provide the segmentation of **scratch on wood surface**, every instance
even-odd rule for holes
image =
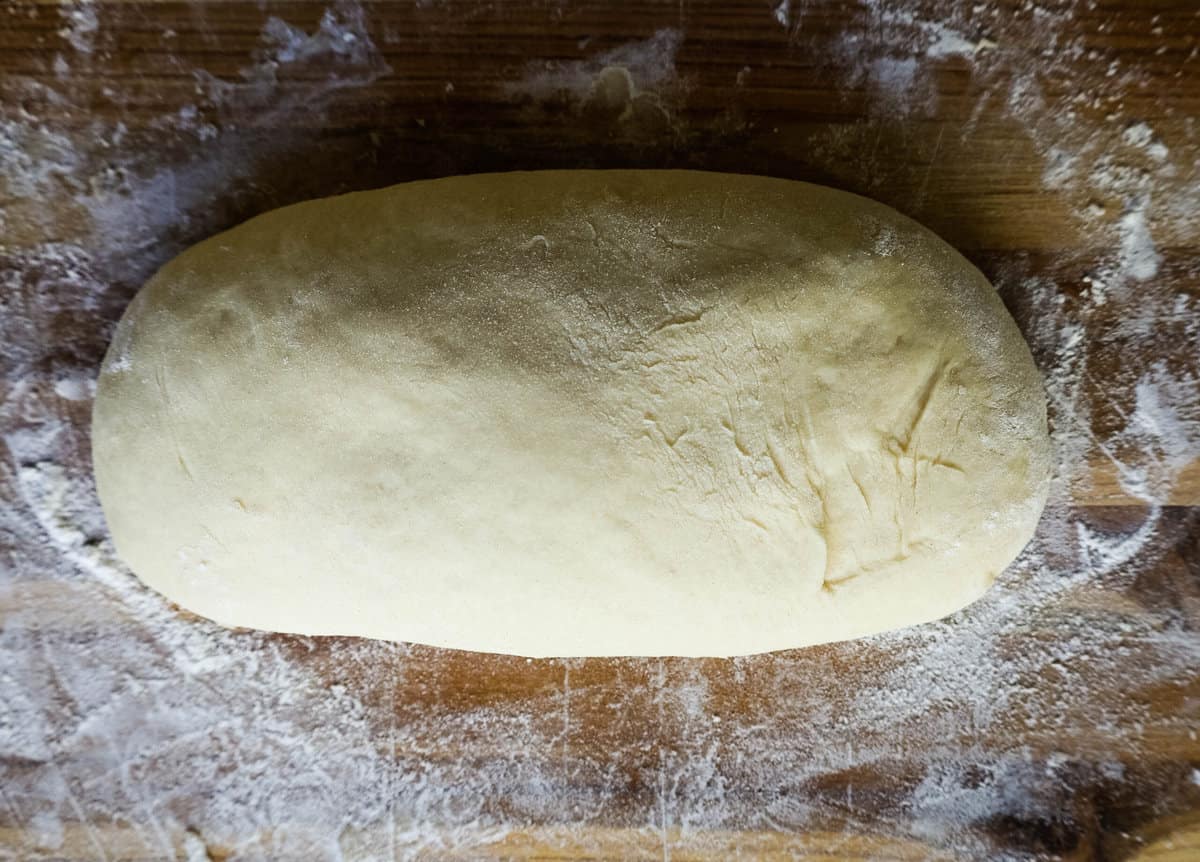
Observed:
[[[565,659],[563,663],[562,704],[562,755],[565,762],[569,749],[569,741],[571,722],[570,701],[571,697],[570,678],[570,664]]]
[[[936,140],[933,154],[929,161],[919,190],[916,198],[918,207],[921,207],[924,203],[930,178],[937,164],[937,158],[940,152],[947,124],[943,123],[939,130],[938,136]]]

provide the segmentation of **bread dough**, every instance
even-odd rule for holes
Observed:
[[[94,419],[94,461],[99,492],[118,550],[141,579],[183,607],[225,624],[304,634],[355,635],[529,656],[642,655],[729,656],[846,639],[943,617],[976,599],[1030,539],[1045,500],[1049,460],[1044,391],[1025,342],[992,288],[972,265],[930,232],[881,204],[828,188],[777,179],[684,171],[558,171],[455,177],[283,207],[199,244],[166,265],[138,295],[119,324],[99,382]]]

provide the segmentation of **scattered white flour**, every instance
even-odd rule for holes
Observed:
[[[1148,215],[1150,203],[1146,196],[1134,200],[1118,220],[1119,252],[1119,273],[1137,281],[1145,281],[1155,276],[1158,272],[1161,257],[1157,251],[1148,225]]]
[[[946,147],[989,117],[1017,125],[1041,159],[1043,192],[1075,217],[1080,237],[1049,264],[1011,253],[979,260],[1017,316],[1046,375],[1058,464],[1049,508],[1036,540],[985,599],[950,620],[848,644],[729,661],[655,660],[524,662],[393,644],[232,632],[177,612],[137,582],[113,553],[91,483],[88,426],[96,372],[114,322],[139,283],[182,247],[278,200],[304,178],[270,179],[283,157],[312,152],[316,135],[298,131],[392,70],[370,35],[381,31],[361,5],[342,0],[307,27],[265,12],[259,40],[236,74],[182,69],[195,83],[195,102],[151,121],[96,120],[70,90],[71,72],[103,70],[106,30],[122,26],[123,5],[81,2],[41,8],[63,32],[41,75],[0,80],[0,434],[0,829],[19,826],[21,846],[0,849],[0,858],[116,857],[257,860],[488,858],[487,844],[531,829],[549,844],[616,856],[755,855],[720,843],[732,832],[884,834],[926,842],[961,859],[1039,859],[1069,853],[1106,813],[1078,788],[1151,788],[1163,813],[1200,785],[1200,772],[1140,757],[1157,740],[1195,738],[1196,712],[1156,713],[1137,694],[1146,689],[1187,692],[1200,656],[1183,586],[1164,585],[1197,529],[1195,516],[1170,505],[1181,475],[1200,459],[1200,300],[1164,275],[1196,264],[1169,258],[1174,240],[1196,226],[1195,138],[1172,138],[1156,116],[1127,116],[1121,102],[1148,78],[1128,57],[1086,56],[1085,2],[955,4],[943,18],[913,0],[865,2],[833,45],[812,42],[814,3],[765,3],[762,36],[862,95],[866,137],[831,123],[802,155],[858,190],[920,187],[903,174],[880,174],[869,147],[943,111],[939,74],[967,75],[978,102],[947,124]],[[640,40],[592,51],[585,60],[528,62],[505,97],[567,106],[572,116],[675,139],[688,91],[677,65],[690,32],[685,21]],[[1079,508],[1071,500],[1094,493],[1096,464],[1105,464],[1124,508]],[[1099,73],[1068,88],[1045,83],[1083,58]],[[758,69],[737,61],[737,98],[752,98]],[[627,851],[592,845],[583,825],[625,837]],[[903,254],[897,237],[880,236],[880,251]],[[45,200],[76,200],[74,211],[48,210]]]
[[[1152,128],[1146,122],[1135,122],[1130,125],[1122,132],[1121,139],[1127,146],[1142,149],[1156,162],[1164,162],[1170,153],[1154,133]]]
[[[915,42],[907,39],[901,42],[906,50],[917,49],[915,53],[927,59],[938,59],[956,55],[968,57],[995,46],[986,38],[970,39],[959,30],[947,24],[945,20],[924,18],[914,11],[898,7],[893,3],[875,3],[871,4],[880,25],[901,30],[914,30],[922,35]]]
[[[311,34],[275,16],[268,18],[262,32],[263,49],[256,53],[254,64],[242,70],[244,78],[251,80],[264,76],[273,77],[278,68],[288,66],[303,66],[314,61],[327,64],[332,60],[337,71],[325,83],[325,91],[370,83],[374,78],[391,71],[379,53],[368,32],[365,12],[359,4],[350,0],[340,0],[333,7],[325,10],[316,31]]]
[[[788,28],[791,22],[791,0],[780,0],[774,11],[775,20],[784,28]]]
[[[95,46],[95,40],[99,27],[99,21],[94,0],[79,0],[73,3],[65,3],[58,9],[65,25],[58,32],[71,46],[74,50],[82,54],[91,54]]]
[[[996,43],[986,36],[968,37],[966,33],[978,30],[978,23],[969,26],[953,17],[931,17],[916,4],[870,0],[862,5],[865,19],[861,28],[847,29],[833,45],[816,53],[830,53],[837,59],[846,87],[865,87],[872,93],[868,111],[874,118],[904,118],[914,114],[933,116],[937,110],[938,96],[935,78],[936,70],[946,62],[972,61],[975,57],[996,47]],[[799,23],[793,30],[793,38],[798,39],[803,31]],[[805,44],[805,49],[812,50],[818,46]]]
[[[675,58],[684,34],[678,29],[665,27],[646,40],[623,44],[586,60],[565,62],[556,61],[530,62],[520,80],[504,84],[504,91],[510,98],[531,100],[534,104],[561,102],[586,113],[590,108],[614,115],[612,119],[617,124],[631,120],[640,95],[642,103],[653,107],[660,113],[665,111],[664,105],[675,97],[677,81]]]

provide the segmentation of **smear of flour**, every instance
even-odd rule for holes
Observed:
[[[864,27],[848,29],[827,52],[838,61],[846,87],[867,87],[872,95],[870,110],[877,117],[903,118],[915,114],[933,115],[937,109],[937,91],[934,76],[938,64],[950,59],[969,60],[993,47],[994,43],[983,35],[973,39],[967,35],[968,29],[952,19],[930,18],[917,9],[907,7],[915,4],[871,2],[863,5],[867,20]]]
[[[915,11],[903,8],[895,4],[875,4],[872,8],[880,26],[918,34],[916,39],[905,39],[899,42],[903,50],[913,53],[928,60],[956,56],[970,57],[995,45],[984,37],[973,39],[965,35],[964,31],[940,18],[934,19],[924,17]]]
[[[64,25],[58,32],[71,46],[74,50],[82,54],[90,54],[94,51],[96,37],[99,30],[99,18],[94,0],[81,0],[81,2],[63,4],[59,9]]]
[[[325,101],[332,92],[347,87],[364,86],[391,70],[383,60],[368,31],[365,13],[359,3],[342,1],[324,12],[316,30],[312,34],[275,16],[268,18],[261,35],[263,47],[255,53],[254,62],[242,69],[242,77],[247,81],[267,84],[272,89],[277,83],[277,73],[282,67],[302,69],[314,61],[327,65],[332,61],[335,71],[314,94],[307,86],[300,91],[300,97]],[[283,114],[291,105],[275,105],[273,111]]]
[[[663,28],[648,39],[624,44],[579,61],[550,61],[529,63],[522,77],[503,86],[508,98],[544,108],[565,107],[582,116],[586,122],[635,141],[658,139],[677,122],[673,109],[681,94],[674,59],[684,36],[679,29]]]
[[[597,75],[608,69],[624,69],[637,88],[651,90],[674,79],[676,75],[674,59],[683,38],[682,32],[671,27],[657,31],[650,39],[625,44],[580,61],[530,63],[521,79],[505,85],[507,93],[541,99],[564,95],[577,99],[584,99],[592,92]]]
[[[791,22],[791,4],[790,0],[781,0],[774,9],[774,18],[783,28],[788,28]]]
[[[1149,196],[1136,198],[1129,202],[1127,210],[1122,214],[1117,223],[1117,229],[1119,240],[1118,277],[1126,277],[1141,282],[1153,278],[1158,272],[1161,259],[1152,237],[1148,221],[1150,209]]]
[[[1043,858],[1056,853],[1055,828],[1071,829],[1077,787],[1088,781],[1121,793],[1135,778],[1146,737],[1194,732],[1195,714],[1159,715],[1112,693],[1146,686],[1181,687],[1194,677],[1200,650],[1171,601],[1155,603],[1130,590],[1197,527],[1167,506],[1180,474],[1200,457],[1200,306],[1164,286],[1165,250],[1198,208],[1181,179],[1195,143],[1167,140],[1149,119],[1123,115],[1120,99],[1139,84],[1138,70],[1094,58],[1100,80],[1062,92],[1031,73],[1088,50],[1073,15],[1078,4],[956,4],[946,18],[930,18],[926,3],[860,3],[859,22],[832,45],[807,42],[809,3],[764,4],[764,29],[800,57],[832,67],[844,91],[861,90],[876,129],[937,114],[937,74],[955,68],[980,84],[980,104],[952,135],[968,135],[985,107],[1018,124],[1043,163],[1041,182],[1074,216],[1091,252],[1052,271],[1080,272],[1078,285],[1007,259],[990,272],[1021,320],[1047,380],[1057,465],[1050,505],[1036,540],[985,599],[950,620],[831,647],[721,662],[654,660],[536,662],[481,658],[473,672],[505,674],[516,691],[500,702],[444,689],[440,674],[469,678],[452,654],[392,644],[231,632],[179,613],[133,579],[109,543],[90,474],[87,412],[110,327],[138,283],[184,245],[225,225],[216,201],[236,200],[276,158],[309,142],[284,121],[303,112],[321,112],[389,72],[362,6],[339,1],[306,29],[282,14],[269,18],[236,75],[191,68],[196,102],[154,121],[162,151],[135,139],[119,118],[71,127],[51,117],[91,117],[66,86],[53,89],[75,64],[99,64],[112,5],[62,4],[56,11],[64,45],[39,79],[0,81],[0,258],[0,339],[4,344],[0,477],[0,825],[22,828],[14,858],[115,854],[113,826],[128,829],[130,854],[153,858],[306,859],[482,857],[488,844],[536,824],[562,823],[587,853],[585,825],[621,829],[659,856],[712,847],[720,830],[885,832],[930,842],[962,858]],[[585,61],[530,62],[506,92],[513,99],[564,104],[581,115],[646,133],[655,111],[676,120],[686,95],[676,63],[689,32],[684,26],[592,52]],[[1135,515],[1114,522],[1070,505],[1095,461],[1107,461]],[[807,152],[820,165],[855,164],[862,187],[872,180],[856,139],[831,131]],[[1134,353],[1150,338],[1172,346],[1151,366],[1101,364],[1099,350]],[[992,826],[1010,821],[1046,830],[1016,849],[995,846]],[[1100,739],[1114,754],[1085,763],[1057,750],[1082,737]],[[66,192],[78,202],[77,212],[48,212],[38,204]],[[896,237],[880,237],[880,250],[901,255]],[[233,133],[258,124],[271,133],[253,138]]]

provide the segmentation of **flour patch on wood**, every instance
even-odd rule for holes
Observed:
[[[681,84],[676,73],[675,58],[684,34],[676,28],[662,28],[647,39],[627,43],[594,53],[586,59],[567,61],[544,61],[528,63],[519,79],[505,83],[502,89],[508,98],[536,109],[553,111],[566,108],[591,127],[607,130],[632,143],[654,140],[677,124],[672,105],[680,98]],[[580,46],[587,50],[586,38]]]
[[[95,0],[79,0],[79,2],[65,3],[60,8],[59,13],[63,21],[63,26],[58,32],[70,45],[73,49],[81,54],[91,54],[94,50],[96,37],[100,27]]]
[[[640,90],[653,90],[673,80],[676,74],[675,57],[683,38],[682,32],[673,28],[666,28],[658,31],[648,39],[626,43],[597,53],[588,59],[579,61],[534,63],[527,66],[523,78],[505,86],[510,95],[544,99],[565,95],[576,100],[585,100],[595,87],[597,78],[607,70],[620,69],[627,73],[632,84]]]

